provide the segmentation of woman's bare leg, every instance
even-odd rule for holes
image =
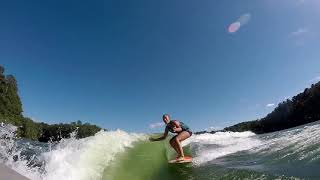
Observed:
[[[179,153],[178,146],[176,145],[175,138],[174,138],[170,140],[170,144],[173,149],[178,153]]]
[[[175,137],[175,142],[176,148],[174,148],[178,150],[177,152],[180,157],[180,158],[184,158],[184,152],[182,147],[181,144],[182,141],[190,137],[190,136],[189,132],[185,131],[184,131],[177,135],[176,139]]]

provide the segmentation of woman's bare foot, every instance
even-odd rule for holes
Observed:
[[[176,161],[183,161],[184,160],[184,156],[180,156],[176,158]]]

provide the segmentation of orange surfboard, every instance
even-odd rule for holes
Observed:
[[[184,160],[176,160],[178,159],[170,160],[169,163],[172,164],[176,164],[187,163],[191,163],[192,161],[192,157],[186,156],[185,155]]]

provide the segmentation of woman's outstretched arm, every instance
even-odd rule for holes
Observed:
[[[150,137],[149,140],[152,141],[159,141],[163,140],[167,137],[168,133],[168,129],[166,126],[164,134],[160,137],[158,138],[154,138]]]

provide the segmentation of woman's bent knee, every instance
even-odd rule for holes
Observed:
[[[178,144],[180,143],[180,141],[178,137],[177,137],[173,140]]]

